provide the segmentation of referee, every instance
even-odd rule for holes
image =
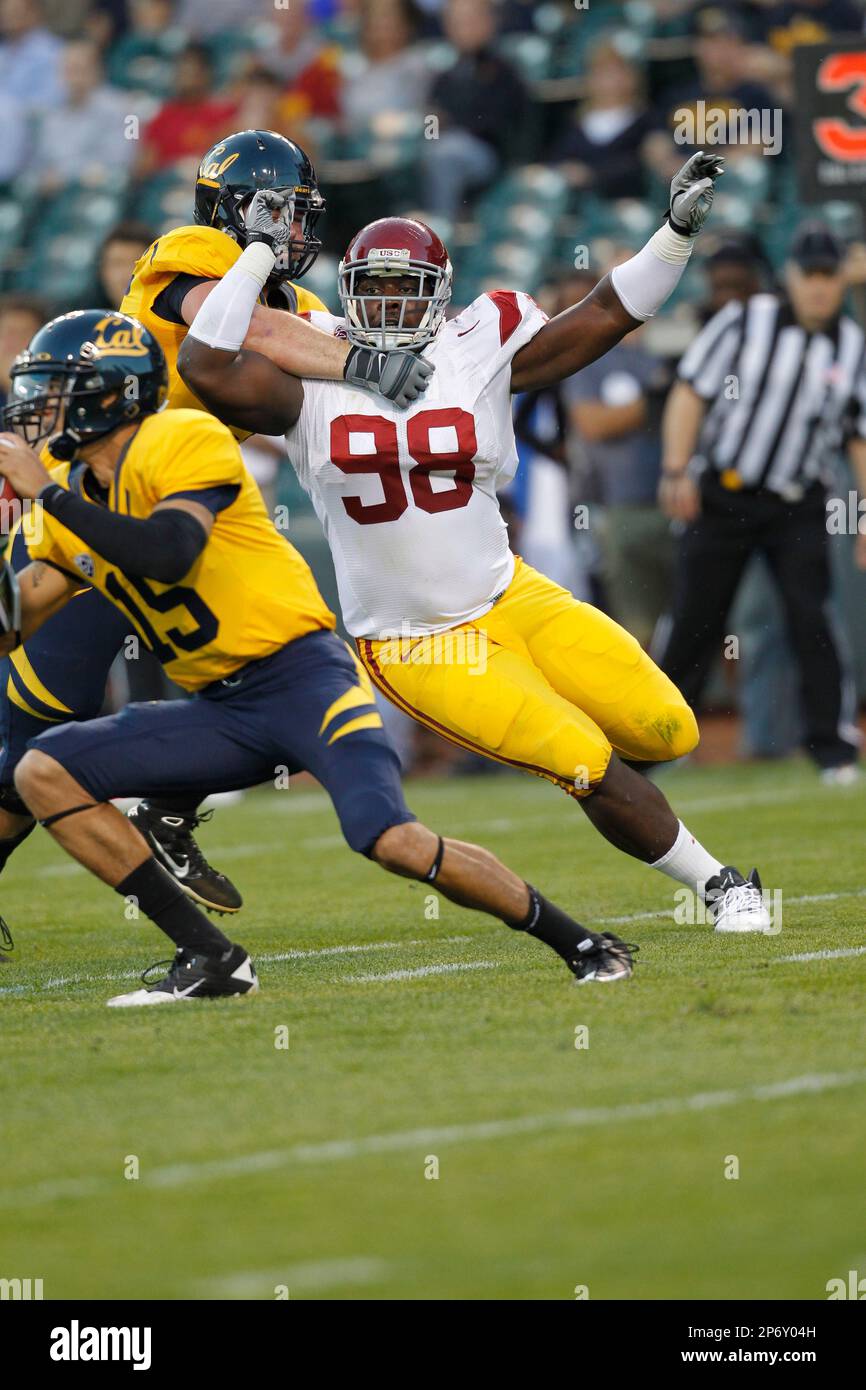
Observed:
[[[811,222],[798,229],[784,272],[784,293],[757,293],[742,302],[731,302],[708,322],[682,359],[662,424],[663,457],[659,501],[666,515],[686,525],[680,543],[670,630],[659,664],[694,706],[726,631],[726,620],[747,561],[757,551],[763,552],[783,602],[790,640],[799,669],[805,720],[805,747],[828,783],[854,780],[858,743],[853,684],[843,666],[828,614],[830,582],[826,512],[826,470],[840,444],[845,440],[862,491],[866,489],[866,369],[864,331],[840,310],[846,289],[843,245],[823,224]]]

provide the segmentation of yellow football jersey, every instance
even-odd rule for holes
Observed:
[[[212,279],[221,279],[239,258],[242,248],[225,233],[214,228],[195,225],[176,229],[157,239],[139,259],[135,266],[131,283],[119,309],[143,323],[159,341],[165,355],[169,372],[169,407],[205,409],[182,380],[177,371],[177,354],[189,328],[177,312],[165,304],[165,292],[177,275],[203,276]],[[299,285],[291,284],[287,307],[300,314],[327,308],[319,298]],[[245,437],[244,431],[233,431],[237,437]]]
[[[85,579],[123,610],[147,647],[155,653],[172,679],[190,691],[232,674],[247,662],[268,656],[304,633],[336,626],[334,616],[323,601],[311,572],[301,555],[275,530],[257,486],[243,463],[237,443],[227,428],[206,412],[179,408],[146,416],[119,460],[106,502],[109,510],[140,519],[148,518],[161,500],[227,486],[239,488],[236,498],[215,516],[213,529],[201,555],[180,584],[165,584],[128,575],[93,552],[76,535],[39,507],[24,519],[23,529],[31,559],[48,561],[77,580]],[[65,479],[58,469],[57,479],[91,502],[81,484],[84,469],[73,464]],[[56,462],[45,452],[46,467]]]

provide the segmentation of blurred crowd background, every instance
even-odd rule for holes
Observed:
[[[338,257],[357,226],[384,213],[420,214],[446,239],[455,268],[455,309],[490,287],[526,288],[552,313],[579,300],[603,273],[646,241],[667,205],[669,180],[692,149],[676,141],[674,113],[699,104],[782,112],[782,141],[773,156],[749,142],[723,147],[729,166],[718,190],[712,220],[677,294],[659,317],[565,386],[515,402],[522,468],[506,500],[516,546],[527,559],[582,597],[591,597],[651,647],[669,597],[676,529],[658,508],[659,420],[679,358],[712,311],[776,281],[803,209],[797,195],[793,68],[796,47],[864,31],[864,0],[767,0],[709,5],[684,0],[236,0],[0,0],[0,404],[12,359],[46,317],[78,306],[119,303],[138,255],[161,232],[191,222],[193,180],[200,155],[219,138],[238,128],[262,127],[288,134],[312,155],[327,204],[324,252],[304,282],[334,309]],[[740,711],[736,750],[749,757],[788,753],[798,739],[797,689],[774,592],[756,560],[742,587],[729,630],[741,636],[739,661],[721,662],[705,698],[707,710]],[[291,537],[309,557],[330,601],[336,602],[330,564],[317,523],[282,458],[281,442],[258,439],[247,454],[267,495],[291,507]],[[833,545],[837,604],[860,696],[866,697],[866,579],[851,563],[852,537]],[[849,308],[862,324],[866,275],[862,204],[836,200],[807,211],[821,215],[851,247]],[[407,768],[455,756],[397,728]],[[773,638],[771,678],[750,682],[750,662]],[[852,486],[841,457],[837,464],[840,494]],[[125,698],[122,671],[112,699]]]

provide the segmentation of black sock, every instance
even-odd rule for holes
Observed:
[[[520,922],[511,922],[507,924],[517,930],[524,931],[548,945],[568,963],[572,962],[580,943],[592,939],[594,934],[569,917],[565,912],[548,900],[531,885],[527,884],[530,897],[530,906],[526,918]]]
[[[181,816],[187,819],[195,819],[198,814],[198,809],[201,801],[201,797],[193,798],[188,794],[175,796],[162,796],[146,799],[146,805],[158,815],[168,815]]]
[[[178,947],[213,955],[222,955],[233,945],[186,896],[171,875],[151,856],[116,886],[115,891],[122,896],[135,898],[140,908]]]
[[[0,840],[0,873],[2,871],[14,851],[31,833],[35,826],[35,821],[15,836],[7,839]]]

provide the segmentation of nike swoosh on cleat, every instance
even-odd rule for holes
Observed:
[[[189,862],[188,858],[177,864],[154,836],[153,841],[160,856],[166,864],[172,874],[179,879],[183,879],[187,877],[189,873]]]
[[[183,999],[192,995],[203,982],[200,980],[195,982],[187,988],[180,990],[176,987],[174,989],[174,997],[177,999]]]

